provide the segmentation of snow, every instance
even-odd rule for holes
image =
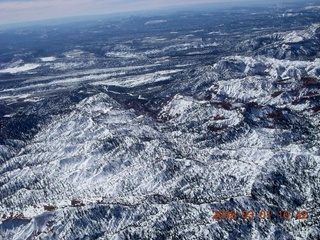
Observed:
[[[152,37],[147,37],[142,41],[144,42],[155,43],[160,41],[164,41],[168,39],[166,38]],[[151,50],[149,51],[155,51],[155,49]]]
[[[296,43],[300,42],[309,37],[310,36],[304,36],[306,35],[296,32],[298,31],[294,31],[290,33],[285,36],[284,41],[286,43]]]
[[[314,10],[312,9],[316,10],[320,10],[320,6],[308,6],[304,8],[307,10],[311,10],[309,9]]]
[[[109,52],[105,54],[108,57],[112,57],[127,58],[139,58],[144,57],[143,55],[134,53],[126,52]]]
[[[209,32],[208,35],[221,34],[221,32],[219,31],[211,31],[213,32]]]
[[[150,20],[152,21],[148,21],[144,24],[146,25],[153,24],[157,24],[167,22],[167,20]]]
[[[168,80],[171,78],[170,75],[182,71],[181,69],[177,69],[173,70],[169,70],[159,71],[153,73],[140,75],[132,77],[128,77],[120,79],[118,78],[113,78],[107,81],[97,81],[93,83],[90,84],[95,85],[106,85],[118,86],[133,87],[146,84],[159,82],[162,81]],[[96,76],[94,80],[97,80]]]
[[[40,64],[30,63],[32,64],[26,64],[22,66],[19,66],[5,69],[1,69],[0,72],[1,73],[9,73],[14,74],[16,73],[29,71],[37,68],[41,66]]]
[[[40,57],[41,61],[46,62],[52,62],[56,60],[57,58],[53,56],[49,57],[45,57],[41,58]]]
[[[63,53],[67,58],[78,58],[83,55],[87,53],[86,52],[80,49],[72,49],[74,50]]]

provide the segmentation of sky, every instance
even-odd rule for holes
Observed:
[[[164,8],[182,6],[205,3],[216,3],[227,2],[224,0],[0,0],[0,24],[6,24],[38,20],[42,20],[75,16],[90,15],[105,14],[136,11],[153,10]],[[251,1],[249,0],[227,0],[230,2]]]

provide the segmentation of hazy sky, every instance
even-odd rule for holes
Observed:
[[[220,0],[12,0],[0,0],[0,24],[3,24],[36,20],[56,18],[72,16],[91,15],[99,14],[123,12],[154,9],[184,5],[207,3],[249,1],[247,0],[230,0],[226,1]]]

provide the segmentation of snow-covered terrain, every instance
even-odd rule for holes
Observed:
[[[203,16],[194,17],[182,14],[178,28],[170,18],[161,20],[138,19],[135,26],[138,31],[104,39],[92,40],[90,32],[87,42],[67,44],[56,52],[26,59],[20,54],[1,64],[0,111],[0,239],[319,239],[320,203],[320,146],[319,95],[320,77],[319,20],[310,13],[306,18],[311,22],[296,28],[284,27],[276,32],[270,32],[269,22],[257,14],[249,14],[250,18],[256,19],[257,26],[249,22],[229,22],[221,14],[221,19],[230,29],[221,24],[215,29],[201,25],[208,22]],[[236,210],[240,218],[214,220],[212,210]],[[253,210],[256,215],[255,219],[242,219],[241,212]],[[303,22],[306,9],[296,16],[283,16]],[[270,219],[259,219],[260,210],[270,211]],[[293,214],[289,219],[280,218],[279,212],[287,210]],[[305,219],[296,219],[297,213],[304,210],[309,214]],[[271,16],[269,21],[275,21],[278,14],[271,11],[265,16]],[[238,35],[238,23],[243,27],[245,34]],[[115,23],[115,29],[123,28],[121,21]],[[152,29],[168,23],[163,30]],[[141,40],[134,43],[130,34]],[[97,25],[95,29],[103,29],[106,25]],[[252,27],[262,32],[256,34]],[[241,13],[237,17],[248,18]],[[146,26],[151,29],[143,33]]]
[[[26,65],[14,67],[5,69],[1,69],[0,72],[1,73],[10,73],[14,74],[16,73],[28,71],[36,68],[40,66],[39,64],[24,64]]]

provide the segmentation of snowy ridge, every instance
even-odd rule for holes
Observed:
[[[256,37],[251,39],[247,39],[242,42],[238,43],[235,47],[235,51],[241,51],[252,53],[256,56],[262,55],[280,59],[291,59],[289,60],[298,59],[303,59],[308,56],[317,56],[317,51],[319,51],[319,41],[318,32],[320,28],[319,23],[315,23],[308,26],[308,28],[301,30],[293,30],[285,32],[276,32]]]

